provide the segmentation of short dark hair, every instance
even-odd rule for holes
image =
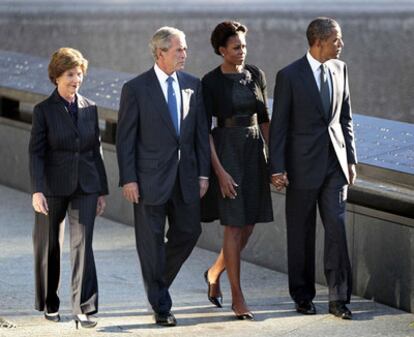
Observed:
[[[211,43],[214,49],[214,52],[218,55],[220,55],[219,48],[221,47],[225,47],[229,38],[236,35],[240,33],[246,34],[248,30],[247,27],[238,22],[234,21],[224,21],[217,25],[213,31],[211,35]]]
[[[339,24],[333,19],[326,17],[318,17],[311,22],[308,27],[306,33],[307,39],[310,46],[314,45],[317,39],[326,40],[331,34],[334,28],[339,27]]]

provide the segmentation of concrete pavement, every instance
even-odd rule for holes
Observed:
[[[0,316],[13,321],[19,326],[15,329],[0,329],[0,336],[77,336],[81,333],[88,336],[206,336],[235,337],[245,336],[334,337],[361,336],[365,337],[378,336],[409,337],[414,335],[414,327],[409,324],[414,321],[414,315],[365,299],[354,297],[350,307],[354,314],[354,321],[344,321],[327,314],[327,288],[318,285],[315,302],[318,312],[316,316],[304,316],[296,313],[287,290],[287,275],[247,263],[242,264],[242,282],[246,298],[256,317],[255,322],[237,321],[232,313],[228,283],[225,274],[222,280],[224,303],[223,310],[212,307],[206,297],[206,287],[202,274],[215,257],[215,253],[196,248],[176,279],[171,290],[174,304],[173,310],[178,320],[177,328],[160,328],[153,324],[152,316],[147,309],[135,246],[133,228],[104,218],[97,219],[95,230],[94,245],[100,292],[100,310],[98,316],[99,323],[96,329],[77,331],[71,317],[69,294],[70,269],[68,243],[66,238],[62,260],[61,301],[62,322],[57,324],[46,321],[41,314],[33,309],[34,294],[32,242],[31,238],[33,214],[29,195],[0,185]]]

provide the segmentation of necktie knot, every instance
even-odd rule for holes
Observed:
[[[324,82],[325,81],[327,80],[326,75],[327,71],[326,66],[325,64],[321,64],[320,68],[321,70],[321,80],[322,78]]]

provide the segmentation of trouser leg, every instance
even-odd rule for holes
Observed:
[[[288,188],[286,194],[286,214],[287,230],[288,252],[288,267],[289,289],[292,299],[297,302],[313,300],[315,293],[315,248],[316,214],[316,204],[318,189],[298,189]]]
[[[352,277],[351,266],[348,251],[345,226],[346,205],[347,185],[342,173],[339,168],[331,174],[322,188],[320,192],[318,204],[320,213],[325,230],[324,261],[325,274],[329,290],[329,300],[334,301],[341,300],[349,303],[352,290]]]
[[[45,311],[51,313],[59,311],[60,302],[58,292],[60,281],[60,261],[63,243],[64,233],[64,221],[67,205],[67,198],[63,197],[57,197],[53,198],[47,198],[49,213],[46,215],[35,212],[35,223],[33,231],[34,260],[35,274],[35,308],[40,311]]]
[[[166,313],[170,311],[172,304],[171,298],[164,277],[166,265],[166,259],[164,237],[164,233],[166,217],[166,205],[154,206],[146,205],[141,202],[134,205],[134,215],[136,244],[139,257],[144,284],[148,299],[154,311],[158,313]]]
[[[71,200],[68,211],[68,217],[70,225],[70,239],[71,253],[72,275],[72,306],[73,314],[95,314],[98,310],[98,287],[96,270],[92,245],[94,225],[98,194],[75,194]]]
[[[200,204],[199,200],[188,204],[183,201],[180,188],[178,183],[176,183],[172,197],[167,206],[169,225],[167,234],[166,253],[165,283],[169,288],[178,273],[181,267],[191,253],[201,233],[200,214]]]

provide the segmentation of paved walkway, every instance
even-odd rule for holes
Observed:
[[[224,276],[222,285],[225,305],[223,309],[216,309],[206,299],[206,287],[202,275],[207,266],[212,262],[216,254],[202,249],[196,249],[182,269],[171,290],[174,303],[173,309],[179,324],[173,328],[161,328],[153,324],[152,316],[147,309],[134,241],[133,228],[102,218],[98,218],[95,229],[94,246],[100,290],[100,311],[98,315],[99,323],[96,329],[77,331],[71,317],[69,298],[69,287],[70,271],[67,239],[63,256],[61,295],[61,308],[62,322],[57,324],[46,321],[41,314],[33,310],[33,264],[31,236],[33,217],[29,195],[0,185],[0,315],[18,324],[16,329],[0,329],[0,336],[77,336],[81,334],[87,336],[176,336],[185,337],[189,336],[252,337],[256,336],[323,337],[387,336],[400,337],[414,336],[414,327],[409,326],[414,320],[414,315],[367,300],[355,296],[350,307],[354,314],[354,321],[344,321],[327,314],[327,289],[319,286],[315,302],[318,312],[317,316],[305,316],[297,314],[288,295],[286,275],[247,263],[242,264],[242,282],[246,297],[257,318],[255,322],[236,321],[230,308],[229,284]]]

